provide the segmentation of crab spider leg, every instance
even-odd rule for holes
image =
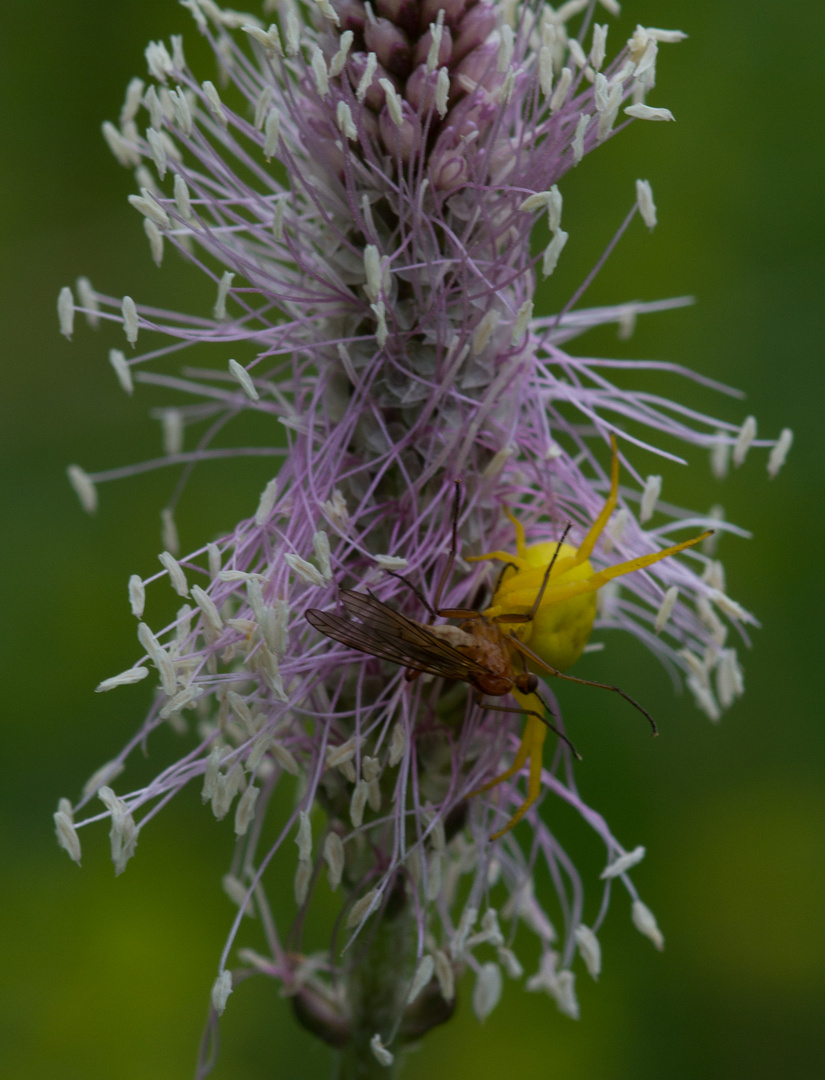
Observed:
[[[574,565],[579,565],[589,557],[616,506],[618,497],[619,465],[618,451],[615,437],[611,432],[610,439],[612,451],[610,492],[603,508],[582,542],[579,546],[574,557]]]
[[[548,726],[533,713],[529,713],[521,740],[513,764],[505,772],[468,795],[469,798],[484,792],[509,779],[520,771],[529,757],[530,763],[527,797],[504,827],[489,837],[491,841],[499,838],[511,830],[521,819],[538,798],[541,790],[541,775],[543,755],[543,745],[547,734]]]

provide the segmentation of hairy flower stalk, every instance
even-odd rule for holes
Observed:
[[[233,814],[238,848],[224,887],[238,905],[213,991],[214,1020],[240,978],[258,971],[279,981],[304,1025],[343,1053],[343,1076],[389,1075],[397,1049],[451,1016],[459,974],[474,972],[473,1007],[481,1020],[497,1005],[504,979],[524,978],[513,944],[519,923],[540,941],[542,959],[525,988],[549,993],[564,1013],[576,1018],[574,960],[596,978],[601,962],[597,936],[615,879],[628,891],[634,925],[660,948],[663,936],[628,875],[645,850],[627,851],[576,791],[568,745],[556,739],[541,776],[543,789],[572,806],[605,843],[606,865],[601,903],[587,902],[573,859],[534,805],[516,829],[489,843],[524,800],[518,776],[483,796],[466,799],[510,761],[524,719],[480,706],[464,682],[426,676],[410,681],[400,667],[321,636],[304,617],[307,610],[338,611],[339,586],[371,593],[411,619],[427,622],[421,600],[398,572],[431,601],[450,554],[455,482],[460,481],[459,556],[440,597],[443,608],[484,607],[494,580],[489,563],[470,564],[461,557],[514,546],[505,508],[514,508],[530,542],[558,539],[570,521],[569,543],[580,544],[608,495],[609,435],[619,436],[624,478],[619,507],[591,559],[596,568],[658,551],[710,525],[742,533],[730,524],[660,502],[661,477],[638,475],[631,454],[638,447],[675,462],[673,439],[710,452],[716,474],[742,462],[751,445],[772,447],[768,472],[778,472],[792,437],[758,441],[754,418],[730,424],[649,392],[612,384],[655,369],[727,389],[671,364],[574,357],[567,343],[591,327],[613,322],[628,334],[637,315],[680,305],[684,300],[573,310],[575,299],[551,317],[532,316],[537,277],[552,275],[566,243],[559,184],[565,173],[632,119],[672,120],[668,110],[649,105],[659,46],[685,35],[643,27],[607,62],[607,26],[593,22],[595,3],[574,0],[561,6],[456,0],[317,0],[309,14],[282,2],[275,24],[220,9],[210,0],[183,0],[218,58],[222,83],[199,82],[186,63],[180,38],[146,49],[150,81],[131,80],[118,125],[103,126],[117,160],[135,170],[140,193],[132,196],[158,264],[168,243],[212,278],[215,301],[211,318],[150,308],[78,284],[78,305],[91,323],[119,323],[128,347],[112,348],[109,359],[126,392],[141,381],[192,394],[195,403],[164,413],[165,455],[156,463],[93,475],[73,465],[69,476],[87,510],[95,509],[98,483],[155,465],[193,466],[217,457],[269,454],[282,459],[255,512],[218,541],[179,559],[172,505],[165,510],[160,574],[128,583],[143,659],[97,688],[104,691],[152,677],[160,683],[147,720],[118,757],[93,776],[76,806],[62,799],[56,820],[60,841],[79,862],[78,826],[108,817],[116,872],[122,871],[146,825],[177,791],[196,782],[218,820]],[[741,669],[727,636],[755,620],[725,593],[721,563],[695,549],[601,590],[597,626],[626,630],[656,654],[713,720],[743,691]],[[130,753],[164,723],[180,732],[185,752],[143,789],[112,791]],[[340,914],[324,951],[305,951],[301,926],[315,892],[329,888],[340,894]],[[273,419],[273,446],[215,449],[215,436],[251,409]],[[275,866],[294,876],[295,923],[279,929],[264,892]],[[183,603],[172,625],[152,626],[144,585],[165,576]],[[155,373],[149,362],[194,346],[211,347],[216,366]],[[230,957],[245,911],[261,914],[258,942]],[[650,228],[656,213],[649,184],[640,180],[624,230],[637,210]],[[266,820],[274,792],[286,782],[295,806],[285,820]],[[552,904],[539,900],[532,882],[542,862],[556,887]],[[65,288],[58,299],[61,330],[71,336],[76,298]],[[551,238],[538,257],[530,252],[530,234],[544,218]],[[73,822],[97,795],[105,810]]]

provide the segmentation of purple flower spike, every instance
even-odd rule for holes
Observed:
[[[472,678],[398,659],[380,636],[429,634],[466,659],[470,633],[425,609],[484,611],[496,587],[493,567],[465,556],[516,550],[515,515],[528,547],[549,540],[580,547],[610,493],[610,436],[618,439],[623,475],[618,501],[590,557],[591,572],[653,554],[710,528],[743,533],[724,521],[661,502],[662,477],[635,471],[636,447],[675,462],[674,441],[709,452],[716,475],[742,462],[751,446],[772,447],[767,471],[778,472],[792,438],[756,439],[756,420],[723,421],[643,389],[646,370],[658,370],[731,392],[673,364],[573,356],[569,342],[592,327],[613,323],[627,337],[637,316],[684,305],[687,299],[583,309],[570,304],[548,317],[532,314],[537,277],[552,275],[569,239],[561,224],[563,175],[633,118],[669,120],[669,110],[648,104],[660,45],[684,35],[640,27],[610,61],[606,26],[591,25],[594,3],[512,5],[419,0],[318,0],[310,27],[285,0],[272,26],[201,0],[184,0],[218,58],[222,82],[200,82],[186,64],[180,38],[147,47],[150,83],[131,81],[118,125],[104,124],[104,134],[118,161],[137,172],[139,210],[156,263],[169,243],[212,279],[213,318],[196,317],[101,294],[81,278],[78,307],[90,321],[120,326],[129,347],[112,348],[109,359],[126,392],[144,381],[192,393],[193,404],[164,413],[165,456],[156,463],[94,474],[72,465],[68,474],[86,509],[94,511],[99,483],[161,465],[264,454],[278,460],[255,513],[220,540],[180,558],[171,507],[164,512],[162,572],[183,603],[171,625],[153,627],[143,579],[128,583],[142,653],[133,668],[100,684],[101,691],[152,677],[159,685],[149,717],[120,755],[93,776],[75,807],[63,799],[55,817],[60,843],[79,861],[78,827],[108,817],[116,872],[122,872],[144,827],[181,788],[195,782],[218,820],[233,814],[238,850],[225,888],[238,905],[211,998],[216,1019],[238,979],[257,971],[280,981],[304,1026],[342,1051],[346,1078],[367,1059],[390,1071],[399,1048],[450,1017],[456,977],[474,971],[473,1007],[482,1020],[500,999],[503,973],[520,980],[523,967],[510,945],[519,922],[540,941],[542,960],[525,987],[550,993],[563,1013],[578,1016],[572,966],[578,953],[589,975],[600,970],[599,930],[616,877],[631,895],[634,925],[661,949],[663,937],[628,874],[645,849],[626,850],[575,789],[570,746],[551,733],[540,787],[574,808],[605,845],[602,903],[585,905],[584,882],[535,802],[513,830],[489,840],[524,802],[522,774],[468,799],[510,764],[526,720],[511,697],[479,698]],[[722,565],[695,548],[601,587],[595,627],[626,630],[657,656],[712,720],[742,692],[742,673],[728,633],[742,637],[754,618],[726,595]],[[165,723],[180,731],[186,751],[144,788],[117,795],[111,787],[135,750]],[[320,612],[342,620],[342,588],[375,597],[375,611],[390,610],[364,652],[317,630]],[[342,898],[327,951],[307,956],[297,951],[306,908],[327,885]],[[214,449],[213,435],[249,409],[271,417],[274,445]],[[266,880],[274,872],[294,876],[295,922],[286,932],[267,905]],[[153,372],[152,361],[194,346],[211,346],[215,367]],[[245,911],[259,910],[266,952],[240,949],[233,972],[228,966]],[[637,211],[650,228],[657,220],[650,184],[640,180],[623,232]],[[295,798],[292,814],[263,826],[276,790],[285,783]],[[64,288],[58,303],[61,332],[73,334],[74,296]],[[539,861],[549,870],[556,896],[539,899],[532,882]],[[529,249],[533,226],[546,215],[551,240],[537,257]],[[550,687],[540,691],[560,731],[561,712]],[[104,807],[73,821],[97,795]],[[504,659],[524,674],[524,661],[508,649]]]

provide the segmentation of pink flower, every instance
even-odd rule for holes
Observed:
[[[534,806],[516,830],[489,844],[487,834],[523,801],[518,778],[468,802],[516,745],[522,720],[477,706],[464,683],[405,679],[403,669],[319,635],[304,616],[309,608],[336,611],[339,586],[371,592],[411,620],[427,621],[420,601],[395,570],[431,598],[450,550],[454,481],[461,480],[460,554],[440,602],[451,609],[484,605],[491,585],[488,564],[468,564],[460,556],[515,546],[505,507],[514,508],[530,542],[556,540],[571,521],[570,544],[579,544],[608,496],[609,435],[619,438],[624,473],[620,503],[591,559],[596,568],[654,552],[707,528],[736,528],[660,501],[661,477],[639,475],[632,462],[636,446],[675,462],[674,440],[712,452],[716,472],[741,462],[751,445],[773,447],[768,471],[777,472],[791,439],[757,440],[752,417],[741,425],[704,415],[643,389],[646,370],[658,369],[733,393],[673,364],[575,357],[568,342],[591,327],[611,322],[628,334],[637,315],[682,305],[686,299],[582,309],[572,301],[552,316],[532,316],[536,279],[552,274],[569,238],[561,225],[563,175],[634,118],[667,120],[668,110],[648,105],[659,45],[684,35],[640,28],[608,63],[605,26],[591,23],[593,3],[519,9],[463,0],[320,1],[313,26],[302,25],[289,2],[271,27],[201,0],[186,1],[214,49],[226,85],[198,81],[185,62],[181,39],[146,49],[151,82],[131,81],[118,125],[104,124],[104,135],[120,163],[135,169],[140,193],[133,196],[157,263],[169,242],[213,279],[214,317],[195,317],[103,295],[81,278],[79,304],[89,320],[120,324],[130,349],[112,349],[109,357],[124,390],[145,381],[192,392],[193,404],[167,412],[164,466],[262,454],[278,459],[256,513],[220,540],[179,559],[171,505],[165,512],[163,574],[183,601],[177,619],[165,628],[139,622],[140,661],[99,690],[154,677],[160,688],[146,722],[117,758],[93,777],[75,808],[63,801],[56,817],[60,842],[80,858],[74,815],[98,793],[106,808],[81,824],[109,817],[116,872],[123,870],[143,828],[178,790],[194,781],[219,819],[233,811],[239,851],[226,888],[239,905],[212,998],[217,1015],[233,986],[226,965],[246,908],[264,911],[268,955],[240,951],[243,966],[281,980],[303,1023],[329,1042],[392,1061],[392,1049],[450,1016],[455,976],[468,965],[476,971],[475,1011],[486,1016],[501,993],[501,970],[518,979],[522,968],[499,924],[523,922],[541,941],[544,960],[527,989],[545,989],[569,1015],[578,1015],[571,967],[577,949],[592,976],[601,965],[597,938],[615,876],[631,893],[635,925],[661,947],[661,934],[627,874],[644,850],[627,851],[577,793],[565,743],[548,752],[542,787],[573,806],[606,844],[603,903],[585,918],[584,887],[572,860]],[[625,629],[657,655],[712,719],[742,691],[742,674],[727,635],[755,620],[725,594],[721,564],[696,550],[603,588],[596,626]],[[343,895],[340,924],[331,951],[309,959],[287,950],[265,897],[266,880],[276,857],[282,873],[294,874],[298,922],[323,874]],[[117,797],[109,786],[156,728],[169,722],[185,736],[187,751],[145,787]],[[379,938],[396,950],[382,1011],[364,1007],[364,958]],[[252,409],[273,421],[271,445],[216,450],[213,436]],[[94,510],[97,484],[150,466],[91,474],[73,465],[69,475],[87,509]],[[544,860],[558,892],[552,916],[532,890],[536,860]],[[294,812],[263,830],[275,790],[285,782],[295,794]],[[199,369],[153,371],[151,362],[199,345]],[[651,186],[640,180],[622,233],[638,210],[648,227],[656,224]],[[538,258],[530,253],[531,230],[546,215],[551,240]],[[71,336],[75,301],[66,289],[59,300],[61,331]],[[131,579],[132,614],[144,619],[145,582]],[[216,366],[202,366],[207,344]]]

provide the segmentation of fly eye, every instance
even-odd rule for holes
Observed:
[[[527,692],[530,693],[535,691],[538,687],[539,681],[536,675],[532,673],[529,673],[527,679]]]

